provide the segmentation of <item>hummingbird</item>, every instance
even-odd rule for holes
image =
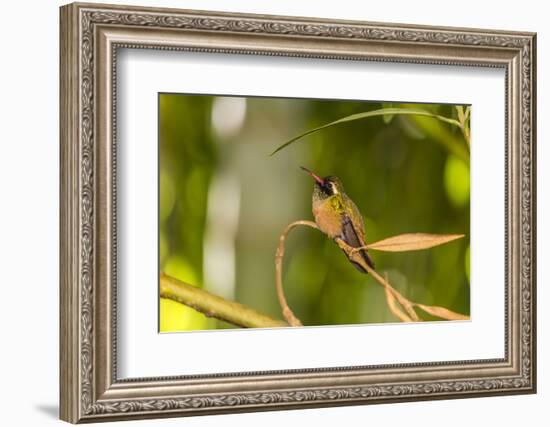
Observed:
[[[345,193],[341,180],[335,176],[329,176],[322,178],[315,174],[310,170],[302,166],[301,169],[308,173],[314,179],[314,185],[312,199],[312,211],[316,223],[320,230],[333,240],[341,239],[350,246],[356,248],[365,246],[365,235],[363,218],[359,210],[353,201]],[[358,252],[367,264],[374,269],[375,265],[365,248]],[[347,253],[346,254],[351,263],[361,272],[366,273],[368,272],[359,264],[351,259]]]

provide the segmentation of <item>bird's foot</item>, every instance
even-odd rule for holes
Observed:
[[[368,246],[363,246],[359,247],[355,247],[350,250],[350,256],[352,256],[356,253],[362,250],[364,250],[368,249]]]

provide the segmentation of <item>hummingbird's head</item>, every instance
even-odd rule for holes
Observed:
[[[314,180],[315,184],[315,191],[321,198],[328,197],[338,194],[343,193],[343,186],[341,181],[338,177],[334,176],[329,176],[322,178],[317,175],[310,170],[302,166],[301,165],[301,169],[308,173]]]

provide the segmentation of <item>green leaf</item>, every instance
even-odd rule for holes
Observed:
[[[304,137],[313,133],[339,124],[378,116],[399,115],[417,115],[431,117],[446,123],[456,126],[460,128],[461,124],[457,120],[451,119],[419,109],[399,108],[384,108],[367,112],[353,114],[315,128],[301,134],[291,139],[280,146],[269,155],[271,156],[285,148],[294,142]]]

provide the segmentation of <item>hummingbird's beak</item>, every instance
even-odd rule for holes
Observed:
[[[309,174],[319,185],[323,185],[325,184],[324,180],[315,174],[310,170],[302,166],[300,166],[300,168]]]

